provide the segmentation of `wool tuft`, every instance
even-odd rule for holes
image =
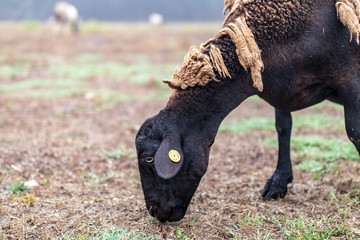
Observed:
[[[352,41],[352,37],[354,33],[356,36],[356,40],[357,44],[359,44],[360,24],[359,25],[360,15],[360,1],[358,0],[340,0],[335,4],[336,8],[338,17],[343,24],[343,25],[349,29],[350,33],[350,41]]]
[[[164,83],[168,84],[171,88],[178,88],[185,89],[189,87],[193,87],[197,85],[201,86],[205,86],[209,82],[213,80],[216,81],[220,81],[216,79],[212,64],[211,64],[209,56],[203,53],[196,47],[191,47],[189,53],[185,56],[183,64],[180,69],[176,69],[173,74],[173,80],[164,80]]]
[[[247,25],[244,17],[243,16],[236,19],[234,23],[229,24],[219,32],[218,37],[220,37],[224,35],[228,35],[232,40],[236,47],[236,52],[240,63],[246,71],[250,68],[253,80],[253,84],[259,91],[263,91],[263,86],[261,73],[264,69],[264,65],[261,56],[261,51],[258,47],[253,34]]]
[[[219,74],[221,76],[224,78],[229,77],[227,78],[231,78],[231,76],[224,62],[220,49],[214,45],[211,45],[210,51],[209,56],[210,54],[211,63],[212,61],[213,66]]]

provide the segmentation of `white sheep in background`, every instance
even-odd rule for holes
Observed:
[[[70,34],[71,32],[76,33],[78,32],[79,28],[79,18],[78,11],[75,6],[69,3],[60,1],[62,2],[57,2],[54,7],[54,11],[52,19],[53,23],[53,32],[57,34]]]
[[[157,25],[162,25],[164,23],[164,19],[163,15],[162,15],[158,13],[153,13],[149,15],[149,23],[152,25],[159,26]]]

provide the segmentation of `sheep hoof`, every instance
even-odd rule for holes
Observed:
[[[287,193],[287,184],[291,182],[292,180],[292,175],[288,176],[287,174],[280,174],[276,172],[267,180],[267,182],[262,192],[262,195],[265,200],[276,199],[280,197],[280,198],[284,198]]]

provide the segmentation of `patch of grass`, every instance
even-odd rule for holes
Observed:
[[[20,180],[19,180],[17,184],[11,185],[7,188],[7,191],[12,194],[20,195],[21,193],[26,192],[30,193],[31,191],[25,184],[25,183]]]
[[[356,187],[352,189],[352,190],[348,195],[347,193],[346,200],[346,204],[352,204],[356,206],[354,207],[359,207],[360,205],[360,189]],[[360,215],[360,210],[359,213]]]
[[[19,22],[21,23],[17,23],[17,25],[21,30],[32,31],[40,29],[41,26],[43,26],[43,24],[39,22]]]
[[[58,75],[58,77],[64,77],[74,79],[88,79],[92,77],[97,78],[118,78],[121,73],[119,70],[118,64],[112,63],[103,63],[99,64],[63,64],[55,65],[50,67],[49,72],[54,73]]]
[[[154,81],[160,84],[166,86],[160,80],[171,78],[173,70],[173,65],[167,64],[157,64],[145,63],[126,65],[125,64],[113,63],[108,63],[87,64],[69,65],[57,65],[50,67],[49,71],[56,74],[60,77],[72,78],[78,79],[101,78],[109,78],[113,80],[124,81],[129,81],[133,83],[142,84],[147,83],[155,79],[160,81]]]
[[[262,100],[259,96],[255,95],[252,96],[246,99],[248,101],[254,101],[255,102],[262,101]]]
[[[92,93],[94,93],[96,102],[101,103],[107,104],[114,105],[120,102],[124,102],[133,100],[135,98],[131,95],[122,93],[118,91],[110,89],[105,88],[101,88],[103,89],[96,90]]]
[[[79,62],[82,63],[91,63],[98,62],[102,60],[102,56],[101,55],[93,54],[83,54],[79,56],[75,59]]]
[[[77,80],[63,79],[59,80],[43,79],[30,79],[32,80],[28,80],[14,83],[5,85],[0,85],[0,92],[17,92],[22,90],[26,90],[36,88],[60,88],[77,87],[82,86],[81,82]]]
[[[191,240],[193,239],[187,236],[184,236],[184,229],[180,227],[177,227],[176,230],[176,236],[178,240]]]
[[[237,122],[226,123],[222,123],[219,128],[219,132],[241,133],[247,133],[254,129],[261,130],[266,130],[270,131],[271,130],[275,130],[275,122],[273,119],[263,118],[250,118],[252,119],[248,119]]]
[[[120,149],[117,150],[112,152],[111,152],[104,150],[103,151],[103,152],[106,156],[110,158],[119,159],[125,155],[125,153]]]
[[[147,240],[160,239],[153,236],[148,236],[144,233],[142,233],[132,232],[126,229],[122,229],[114,227],[109,228],[103,228],[92,226],[92,227],[88,229],[85,233],[77,233],[77,232],[73,230],[62,234],[55,239],[62,240],[89,240],[87,239],[96,240],[125,240],[123,239],[130,240],[143,240],[141,239]]]
[[[325,165],[321,162],[316,160],[309,159],[311,160],[306,160],[302,161],[302,162],[298,167],[300,170],[308,172],[316,172],[321,171],[325,169]]]
[[[36,197],[28,194],[26,196],[18,197],[20,198],[15,198],[15,200],[21,202],[26,205],[29,206],[34,206],[36,199]]]
[[[69,97],[82,93],[82,90],[80,89],[42,89],[40,90],[32,91],[23,96],[27,98],[40,99],[55,99]]]
[[[89,173],[87,177],[90,180],[96,183],[97,184],[102,184],[114,178],[114,173],[112,172],[108,173],[110,174],[106,174],[101,177],[94,173]]]
[[[227,227],[227,233],[231,235],[235,239],[241,239],[243,228],[246,232],[250,229],[254,229],[253,239],[274,239],[273,232],[278,233],[280,232],[286,239],[292,239],[296,240],[305,239],[330,239],[335,236],[339,237],[343,237],[347,239],[354,239],[356,233],[349,227],[348,227],[343,219],[334,217],[330,218],[324,218],[317,220],[308,219],[301,217],[293,218],[289,216],[283,216],[279,215],[268,217],[270,216],[258,215],[253,216],[249,213],[244,215],[241,219],[231,227]],[[269,231],[261,231],[264,229],[273,229]]]
[[[314,179],[319,180],[326,176],[327,173],[332,172],[336,172],[337,170],[335,161],[343,160],[358,161],[359,159],[357,151],[353,145],[349,142],[344,142],[339,140],[335,140],[325,139],[318,136],[304,136],[302,137],[295,137],[291,139],[291,147],[294,151],[294,155],[302,160],[300,164],[296,166],[296,168],[307,172],[314,173]],[[265,139],[265,144],[269,145],[275,148],[278,147],[277,138],[271,138],[266,140]]]
[[[291,148],[295,150],[295,153],[298,158],[311,160],[322,160],[330,162],[337,160],[343,160],[358,161],[359,159],[358,152],[349,140],[349,142],[340,141],[342,140],[327,139],[317,136],[302,136],[300,137],[295,137],[291,139]],[[272,138],[265,140],[265,144],[273,147],[277,148],[278,144],[277,142],[277,138]]]
[[[172,92],[170,91],[161,91],[163,92],[159,92],[153,93],[155,92],[149,93],[151,94],[144,95],[140,97],[142,101],[146,101],[159,100],[165,100],[169,99],[170,95],[171,97]]]
[[[326,219],[324,218],[319,221],[313,221],[304,219],[300,217],[295,219],[286,219],[285,223],[288,227],[284,232],[284,236],[289,239],[313,239],[315,240],[330,239],[335,236],[343,236],[347,239],[353,238],[355,236],[351,229],[347,227],[345,223],[339,219],[335,218],[330,218]]]
[[[53,99],[67,97],[75,95],[80,93],[83,91],[81,87],[84,86],[82,82],[78,80],[61,79],[50,80],[52,79],[33,79],[0,86],[0,92],[12,93],[17,92],[22,92],[21,98],[25,98],[46,99]]]
[[[336,117],[329,117],[325,115],[319,114],[315,114],[317,115],[301,115],[293,117],[293,126],[297,128],[301,127],[305,127],[313,129],[322,129],[331,127],[335,127],[339,129],[345,130],[344,124],[344,120],[342,118]]]
[[[85,22],[81,24],[81,32],[112,32],[118,29],[118,24],[105,23],[89,22]]]
[[[221,123],[219,130],[220,132],[241,133],[247,133],[254,129],[258,130],[275,131],[275,120],[268,118],[250,118],[242,121],[227,123]],[[341,129],[341,132],[345,130],[344,126],[344,122],[341,118],[333,117],[329,117],[324,115],[318,114],[320,115],[302,115],[293,117],[293,128],[299,128],[304,127],[314,129],[322,129],[332,127],[336,127],[336,129]]]
[[[330,101],[325,101],[321,103],[313,106],[310,108],[315,109],[332,109],[342,111],[344,110],[342,105],[340,104],[335,103]]]
[[[11,66],[7,65],[3,66],[0,66],[0,77],[6,78],[10,78],[26,76],[29,74],[30,70],[30,66],[25,64],[21,62],[15,65]]]
[[[151,236],[146,236],[146,234],[144,233],[137,233],[131,232],[126,229],[125,230],[121,229],[117,229],[113,227],[109,231],[108,229],[104,229],[100,237],[93,239],[104,240],[113,240],[118,239],[120,240],[125,239],[132,240],[143,239],[145,240],[156,239],[155,237]]]
[[[97,192],[99,189],[106,188],[107,184],[108,181],[112,180],[115,176],[116,175],[112,172],[100,176],[95,173],[92,172],[85,176],[85,184],[91,188],[92,188],[93,191]]]

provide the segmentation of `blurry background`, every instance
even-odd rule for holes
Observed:
[[[223,4],[223,0],[183,0],[179,1],[173,0],[102,0],[74,0],[69,2],[77,7],[83,20],[116,21],[146,21],[152,12],[157,12],[163,15],[167,21],[221,21]],[[53,0],[0,0],[0,20],[47,20],[51,14],[53,7],[57,1]]]

